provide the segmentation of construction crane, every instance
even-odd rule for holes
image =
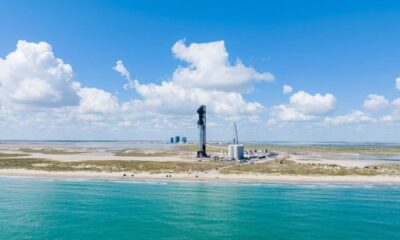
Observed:
[[[237,130],[237,126],[235,122],[233,122],[235,133],[234,144],[239,144],[238,135]]]

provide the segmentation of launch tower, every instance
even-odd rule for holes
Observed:
[[[207,157],[206,150],[206,107],[205,105],[201,105],[198,109],[197,111],[198,115],[198,120],[197,124],[199,129],[199,144],[197,153],[197,157],[200,158],[205,158]]]

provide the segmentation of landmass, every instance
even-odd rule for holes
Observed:
[[[0,143],[0,175],[7,176],[35,176],[60,177],[106,178],[133,180],[138,179],[194,180],[237,181],[288,181],[301,182],[305,181],[322,182],[363,182],[386,183],[400,183],[400,148],[393,146],[289,146],[263,145],[246,145],[246,150],[254,150],[269,149],[277,154],[270,157],[248,161],[220,161],[215,158],[199,159],[195,157],[196,144],[171,145],[159,143],[124,144],[120,146],[116,144],[109,146],[81,146],[77,144],[60,143],[56,144],[42,143]],[[226,149],[226,145],[221,143],[207,144],[207,148],[211,155],[217,156]]]

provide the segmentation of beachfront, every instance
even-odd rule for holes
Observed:
[[[101,178],[135,180],[175,180],[208,181],[274,181],[297,182],[360,182],[383,183],[400,183],[400,163],[397,158],[400,154],[397,146],[360,146],[354,147],[332,146],[283,146],[279,145],[267,146],[248,145],[252,148],[269,148],[277,152],[276,156],[249,162],[227,161],[217,161],[210,159],[197,159],[194,154],[195,145],[171,145],[160,142],[47,142],[3,142],[0,146],[0,175],[17,176],[32,176],[66,178]],[[208,150],[217,154],[227,146],[223,144],[209,144]]]

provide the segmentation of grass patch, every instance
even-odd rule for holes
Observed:
[[[219,172],[226,174],[243,174],[250,173],[269,174],[292,175],[310,175],[333,176],[360,175],[364,176],[387,175],[395,175],[400,176],[400,164],[387,165],[373,166],[361,168],[355,167],[346,167],[333,164],[297,163],[291,160],[277,159],[265,163],[245,164],[238,164],[234,166],[224,168]]]
[[[159,173],[168,172],[172,173],[185,172],[203,172],[217,169],[229,165],[226,163],[212,161],[208,162],[188,162],[166,161],[161,162],[159,161],[130,161],[116,160],[94,161],[65,162],[61,162],[52,160],[31,158],[23,159],[11,158],[9,159],[0,159],[0,168],[5,169],[23,169],[34,170],[57,171],[91,171],[122,172],[126,171],[135,172],[142,172]]]
[[[30,154],[12,153],[1,153],[0,151],[0,157],[12,157],[10,158],[15,157],[20,157],[29,156]]]
[[[24,148],[20,148],[19,151],[27,153],[34,153],[51,154],[79,154],[84,152],[75,151],[60,149],[40,149]]]
[[[33,169],[33,166],[35,166],[35,164],[50,164],[54,162],[56,161],[54,161],[45,159],[33,158],[8,158],[6,159],[0,159],[0,168],[3,169],[21,169],[19,168],[26,169]]]

